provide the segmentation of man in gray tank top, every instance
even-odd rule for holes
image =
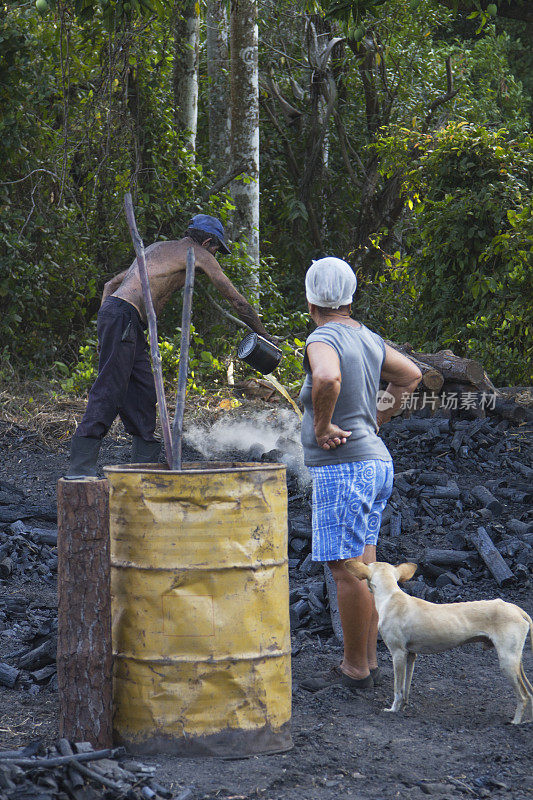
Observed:
[[[310,677],[300,684],[313,692],[331,683],[341,683],[353,690],[370,688],[380,682],[376,649],[378,620],[372,597],[365,582],[358,581],[345,567],[345,560],[354,559],[370,563],[376,560],[376,547],[383,510],[392,490],[393,472],[391,455],[377,433],[399,407],[404,394],[413,392],[422,377],[418,368],[408,359],[384,343],[381,337],[350,317],[352,299],[356,286],[356,278],[350,266],[339,258],[327,257],[313,263],[306,275],[306,293],[310,315],[318,328],[307,338],[304,359],[306,377],[300,395],[304,408],[301,436],[305,462],[313,477],[313,526],[312,559],[328,563],[335,580],[344,641],[344,655],[341,664],[325,676]],[[380,379],[388,380],[387,393],[391,403],[386,410],[378,410],[377,401]]]

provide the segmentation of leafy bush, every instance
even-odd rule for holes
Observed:
[[[378,277],[372,288],[374,295],[381,286],[381,303],[388,304],[390,321],[396,336],[407,339],[420,350],[450,347],[459,354],[479,358],[497,383],[528,384],[531,380],[531,308],[533,304],[533,219],[531,193],[533,182],[533,136],[518,142],[510,139],[505,131],[491,131],[481,126],[451,124],[431,136],[420,137],[416,143],[418,156],[404,183],[404,192],[415,199],[405,238],[406,254],[396,253],[389,261],[389,272]]]

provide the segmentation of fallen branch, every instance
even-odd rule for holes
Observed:
[[[124,747],[117,748],[107,749],[85,753],[47,758],[22,758],[10,756],[0,756],[0,760],[8,760],[15,765],[23,767],[50,768],[65,765],[72,765],[72,761],[79,762],[86,762],[95,761],[107,758],[114,758],[127,754]]]

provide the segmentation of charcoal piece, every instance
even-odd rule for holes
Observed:
[[[55,638],[50,638],[39,646],[19,658],[19,666],[23,669],[33,671],[48,665],[54,663],[56,659],[57,647],[57,642]]]
[[[470,551],[427,548],[423,554],[423,559],[424,563],[429,563],[440,566],[451,567],[455,567],[464,566],[467,561],[473,557],[477,557],[477,553]]]
[[[298,621],[298,622],[302,622],[305,617],[309,615],[309,605],[306,599],[302,598],[291,606],[290,609],[291,613],[293,613]]]
[[[307,540],[297,537],[293,537],[290,542],[290,546],[291,550],[298,554],[302,553],[305,548],[306,548],[307,544]]]
[[[460,491],[458,486],[455,482],[451,481],[446,486],[438,485],[434,486],[430,489],[424,490],[422,494],[425,496],[431,497],[438,499],[458,500],[460,497]]]
[[[436,588],[442,588],[448,585],[461,585],[462,582],[458,578],[456,581],[454,574],[447,571],[437,577],[435,583]],[[457,584],[457,580],[459,581]]]
[[[464,550],[466,543],[466,538],[464,534],[458,531],[452,533],[447,536],[447,540],[451,546],[455,550]]]
[[[13,570],[13,560],[8,556],[6,556],[0,560],[0,578],[7,578],[12,574]]]
[[[393,513],[393,512],[392,508],[388,505],[387,505],[384,510],[382,514],[382,516],[381,523],[382,527],[387,524],[390,520]]]
[[[247,454],[249,460],[253,462],[255,461],[259,462],[262,460],[262,456],[265,451],[264,445],[260,443],[255,443],[248,449]]]
[[[486,508],[496,515],[500,515],[503,510],[502,504],[495,498],[487,488],[481,485],[471,488],[471,494],[483,508]]]
[[[0,662],[0,684],[9,688],[13,688],[20,674],[20,670],[13,667],[3,662]]]
[[[31,672],[31,676],[37,683],[41,683],[48,679],[57,672],[56,667],[53,663],[38,670]]]
[[[390,521],[390,536],[395,538],[400,536],[401,532],[402,524],[402,514],[399,512],[392,514]]]
[[[506,526],[508,530],[517,535],[521,536],[532,531],[533,526],[530,522],[529,524],[513,518],[507,521]]]
[[[401,583],[401,587],[405,592],[411,596],[416,597],[423,600],[427,599],[429,588],[423,581],[415,580],[412,580]]]
[[[277,463],[282,463],[283,455],[282,450],[274,449],[269,451],[262,454],[261,459],[262,462]]]
[[[290,521],[290,535],[297,537],[302,538],[309,540],[312,538],[312,526],[309,520],[302,520],[299,518],[295,518]]]
[[[512,572],[494,545],[486,530],[482,527],[478,527],[476,532],[471,532],[468,537],[480,554],[487,567],[500,586],[503,586],[513,580],[514,576]]]
[[[404,478],[400,477],[395,477],[394,482],[394,486],[399,489],[402,494],[408,494],[413,488],[410,483],[407,482]]]
[[[326,585],[330,614],[331,622],[336,639],[342,644],[343,642],[343,635],[337,598],[337,590],[335,581],[328,565],[325,562],[324,567],[324,574]]]
[[[39,543],[53,546],[57,546],[57,529],[53,530],[44,529],[40,528],[33,528],[28,532],[33,540],[39,542]]]
[[[456,431],[453,436],[450,444],[451,448],[454,452],[458,453],[462,446],[465,435],[464,431]],[[467,451],[467,448],[464,449]],[[467,455],[467,452],[464,454]]]
[[[518,461],[512,461],[511,464],[512,467],[530,481],[533,480],[533,469]]]
[[[496,490],[498,495],[511,502],[519,504],[530,504],[533,497],[532,492],[521,491],[514,489],[501,487]]]
[[[321,562],[317,562],[312,560],[312,556],[310,552],[306,557],[302,563],[300,567],[300,571],[304,574],[310,577],[316,576],[322,574],[322,566]]]
[[[437,578],[442,574],[446,572],[445,567],[433,564],[432,562],[420,561],[419,568],[424,577]]]

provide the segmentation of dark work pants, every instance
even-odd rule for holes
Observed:
[[[86,412],[74,435],[78,437],[103,438],[118,414],[127,432],[148,441],[153,441],[156,421],[156,390],[148,353],[148,347],[141,318],[135,307],[120,298],[108,297],[100,308],[97,318],[97,328],[99,347],[99,364],[98,375],[90,391]]]

